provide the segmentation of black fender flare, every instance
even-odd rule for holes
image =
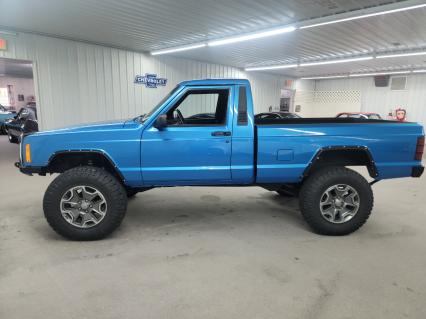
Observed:
[[[316,165],[321,161],[325,154],[329,153],[334,152],[342,154],[345,152],[354,152],[365,155],[366,163],[358,164],[348,163],[354,165],[362,165],[360,166],[366,165],[370,176],[373,178],[378,178],[378,172],[376,164],[370,151],[367,146],[352,146],[354,145],[347,146],[343,145],[341,146],[328,146],[320,148],[312,158],[308,165],[305,169],[302,175],[302,179],[304,179],[314,170]]]
[[[55,158],[62,155],[83,154],[94,154],[98,155],[102,157],[106,160],[109,165],[111,169],[113,169],[118,178],[123,182],[126,180],[118,167],[111,157],[105,152],[101,150],[90,150],[80,149],[78,150],[63,150],[54,152],[49,158],[46,167],[46,171],[49,171],[49,166],[51,165]]]

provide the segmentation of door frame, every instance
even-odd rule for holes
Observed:
[[[234,97],[235,85],[225,85],[198,85],[182,87],[182,89],[178,91],[165,102],[151,117],[141,135],[141,147],[140,149],[142,182],[146,185],[154,186],[155,185],[196,185],[223,184],[232,184],[232,172],[231,168],[232,154],[232,138],[233,124],[235,115],[234,104],[235,104]],[[143,161],[143,145],[144,135],[148,132],[158,131],[158,129],[153,126],[158,116],[165,114],[178,103],[187,92],[195,90],[208,90],[210,89],[225,89],[229,90],[226,115],[226,120],[224,124],[214,125],[193,125],[173,126],[173,130],[177,130],[181,128],[184,130],[199,128],[203,128],[205,129],[210,128],[213,130],[219,130],[223,128],[231,132],[231,136],[219,137],[224,139],[224,143],[229,143],[230,148],[228,161],[229,169],[229,179],[216,180],[212,179],[189,180],[187,181],[183,180],[175,181],[172,180],[168,181],[165,180],[156,182],[152,185],[151,181],[144,180]]]

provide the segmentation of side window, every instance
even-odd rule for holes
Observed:
[[[175,106],[168,111],[167,116],[168,125],[178,126],[181,125],[218,125],[225,124],[228,104],[229,89],[194,90],[189,91],[177,102]]]

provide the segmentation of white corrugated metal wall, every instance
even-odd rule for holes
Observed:
[[[375,87],[373,77],[342,79],[320,80],[316,81],[316,90],[320,91],[351,90],[357,90],[361,92],[361,110],[368,112],[376,112],[380,114],[385,118],[390,110],[400,107],[407,109],[407,116],[409,121],[414,121],[426,125],[426,74],[418,74],[414,75],[408,75],[406,90],[392,91],[390,87],[380,88]],[[352,111],[350,110],[341,110],[344,111]]]
[[[333,117],[337,114],[345,110],[349,110],[353,112],[359,112],[361,109],[361,92],[358,90],[328,90],[324,91],[314,90],[296,90],[295,99],[295,105],[300,105],[300,111],[299,115],[303,117]]]
[[[36,93],[39,109],[40,125],[43,130],[74,124],[110,119],[127,118],[147,112],[151,108],[180,81],[191,79],[210,78],[248,78],[252,85],[256,112],[266,111],[270,105],[279,106],[280,90],[283,85],[283,78],[277,75],[257,74],[247,74],[239,69],[227,66],[206,63],[167,56],[155,57],[140,53],[78,42],[24,33],[20,33],[16,36],[8,36],[8,49],[0,52],[0,57],[34,61]],[[168,86],[151,89],[134,83],[134,76],[147,73],[153,73],[168,79]]]

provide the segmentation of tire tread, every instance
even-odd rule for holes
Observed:
[[[374,196],[371,187],[363,176],[356,172],[345,167],[336,166],[320,169],[312,174],[305,182],[302,187],[300,193],[299,201],[301,212],[305,220],[314,231],[320,234],[327,235],[347,235],[357,230],[366,222],[370,215],[374,204]],[[334,180],[343,177],[355,181],[360,184],[367,195],[362,197],[363,204],[366,208],[364,212],[359,211],[352,220],[343,224],[337,224],[343,226],[339,228],[333,224],[327,225],[324,218],[318,213],[319,209],[315,206],[319,205],[314,198],[317,196],[316,192],[324,187],[330,180]],[[361,213],[362,215],[360,219],[357,215]]]
[[[79,166],[66,171],[54,179],[47,189],[44,196],[43,203],[44,214],[49,224],[55,232],[69,239],[76,240],[95,240],[104,238],[116,229],[121,223],[125,215],[127,207],[127,196],[123,186],[113,175],[101,168],[90,166]],[[105,220],[98,225],[87,229],[78,229],[70,225],[66,224],[65,220],[58,220],[63,218],[56,207],[57,199],[62,196],[62,191],[74,183],[79,180],[89,180],[93,185],[97,183],[107,190],[110,200],[108,204],[108,220],[107,225],[101,225]]]

